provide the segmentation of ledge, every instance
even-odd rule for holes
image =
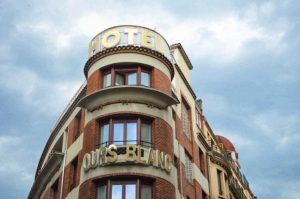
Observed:
[[[145,104],[151,107],[151,106],[155,107],[159,109],[164,109],[172,105],[179,103],[178,99],[165,93],[152,88],[141,86],[131,86],[125,85],[127,86],[113,86],[99,90],[95,92],[84,97],[79,101],[78,106],[88,109],[90,111],[94,111],[100,109],[104,106],[117,103],[125,103],[123,104],[132,103],[136,103]]]
[[[52,152],[51,156],[50,156],[45,165],[41,170],[36,178],[28,196],[29,199],[36,199],[40,198],[41,195],[47,184],[47,182],[48,184],[55,173],[56,173],[60,166],[63,160],[64,154],[59,152]]]

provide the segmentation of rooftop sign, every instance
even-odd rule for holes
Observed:
[[[89,47],[89,58],[98,52],[110,48],[118,46],[125,46],[129,45],[145,47],[159,52],[166,56],[171,61],[171,55],[169,46],[165,39],[158,33],[153,30],[144,27],[134,26],[116,26],[118,27],[113,27],[105,30],[94,37],[94,39],[90,42]]]

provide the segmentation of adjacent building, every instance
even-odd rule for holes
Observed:
[[[173,199],[177,198],[196,199],[232,199],[252,199],[253,195],[246,179],[241,173],[237,153],[230,141],[223,137],[214,134],[204,116],[202,106],[202,101],[198,99],[191,86],[190,78],[193,67],[181,44],[169,45],[162,35],[153,30],[138,26],[118,26],[104,30],[93,38],[89,46],[88,59],[84,67],[84,73],[86,80],[61,115],[54,127],[43,151],[36,172],[35,179],[29,194],[28,198],[49,198],[128,199]]]

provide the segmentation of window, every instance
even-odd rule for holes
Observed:
[[[199,147],[199,155],[200,165],[200,169],[203,175],[205,172],[205,157],[203,152]]]
[[[76,115],[75,120],[75,128],[74,141],[80,136],[81,126],[81,111]]]
[[[126,66],[113,66],[103,72],[103,88],[105,88],[111,86],[132,85],[137,85],[150,87],[151,85],[151,79],[150,70],[144,67],[140,66],[134,66],[130,67]]]
[[[202,189],[202,199],[207,199],[207,195]]]
[[[152,193],[152,187],[151,183],[137,179],[138,180],[122,181],[113,181],[109,180],[104,184],[100,184],[97,189],[97,199],[151,199],[153,198]]]
[[[111,86],[111,74],[109,73],[107,74],[105,74],[103,78],[103,86],[104,88],[110,86]]]
[[[195,108],[196,119],[196,123],[199,128],[201,128],[201,116],[200,112],[196,109]]]
[[[186,151],[185,156],[185,175],[187,180],[188,180],[191,184],[193,180],[192,171],[192,162],[190,157],[187,153]]]
[[[58,180],[58,178],[53,185],[51,187],[51,197],[50,198],[54,199],[58,199],[58,190],[59,186],[57,185],[59,185]]]
[[[70,180],[70,191],[77,186],[77,180],[78,164],[78,157],[77,157],[71,162],[70,167],[71,165]]]
[[[217,169],[217,178],[218,182],[219,194],[222,195],[223,195],[222,179],[222,172],[221,171]]]
[[[189,108],[185,102],[183,100],[182,105],[182,119],[183,131],[186,136],[190,139],[191,139],[190,127],[190,123]]]
[[[151,122],[147,120],[141,118],[133,119],[117,119],[113,118],[115,119],[110,119],[104,123],[100,124],[100,140],[99,142],[101,146],[107,146],[111,143],[113,143],[117,145],[134,144],[139,144],[143,146],[151,147],[151,140],[152,135],[151,130]]]
[[[141,85],[145,86],[150,87],[150,74],[147,72],[142,72],[141,75]]]

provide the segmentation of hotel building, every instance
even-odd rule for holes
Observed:
[[[28,198],[56,199],[60,198],[109,199],[175,199],[184,198],[188,199],[253,198],[246,179],[240,172],[237,154],[232,144],[225,138],[214,134],[204,116],[202,108],[202,102],[197,98],[190,85],[190,78],[193,67],[181,44],[169,45],[162,35],[153,30],[138,26],[118,26],[107,29],[95,36],[89,44],[88,59],[84,67],[84,72],[86,80],[63,112],[54,127],[43,151],[36,170],[35,179],[29,194]]]

